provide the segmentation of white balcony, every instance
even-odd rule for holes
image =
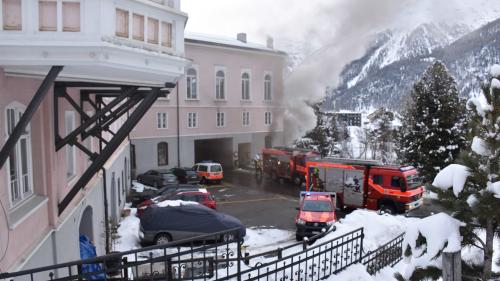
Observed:
[[[184,57],[184,27],[188,16],[179,10],[179,0],[4,0],[0,0],[0,65],[7,74],[32,75],[44,75],[52,64],[66,66],[59,77],[64,80],[85,80],[99,82],[111,82],[141,85],[162,85],[166,82],[175,82],[184,72],[184,66],[188,63]]]

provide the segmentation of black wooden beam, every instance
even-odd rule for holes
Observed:
[[[64,66],[52,66],[50,70],[42,82],[42,83],[33,97],[21,118],[18,122],[4,145],[0,151],[0,169],[2,168],[16,144],[37,110],[60,72],[61,72]]]
[[[109,143],[105,146],[100,154],[91,164],[78,180],[65,197],[58,205],[58,209],[59,215],[63,212],[80,190],[84,188],[92,178],[103,166],[120,145],[127,137],[131,130],[135,127],[142,117],[158,98],[160,90],[159,88],[153,88],[151,92],[144,97],[144,99],[129,117]]]
[[[122,95],[114,99],[108,104],[103,108],[97,112],[91,117],[82,124],[76,129],[65,137],[61,139],[62,138],[56,138],[56,151],[60,150],[64,146],[69,143],[70,140],[76,138],[80,134],[84,132],[87,128],[93,124],[100,118],[104,116],[109,111],[110,111],[117,105],[132,94],[137,88],[133,87],[127,89],[123,91]],[[57,112],[53,113],[57,115]]]

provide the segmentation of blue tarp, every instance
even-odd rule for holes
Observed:
[[[90,241],[88,237],[84,235],[80,235],[79,242],[80,240],[80,256],[82,260],[88,259],[96,257],[96,248]],[[83,264],[81,270],[82,268],[82,273],[89,273],[102,271],[102,264]],[[91,280],[101,280],[105,279],[105,273],[100,273],[98,274],[91,275],[85,278]]]

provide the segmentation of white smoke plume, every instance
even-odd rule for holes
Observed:
[[[308,56],[285,80],[284,104],[286,109],[285,134],[289,142],[303,135],[315,126],[316,119],[312,109],[305,104],[323,99],[327,85],[335,87],[340,73],[345,65],[362,56],[374,34],[389,29],[411,29],[422,23],[433,21],[441,21],[449,24],[462,23],[474,28],[498,17],[500,13],[500,0],[308,0],[182,0],[182,9],[188,12],[190,18],[187,25],[187,30],[218,35],[234,36],[238,32],[247,32],[249,41],[264,42],[267,35],[274,37],[276,48],[291,51],[288,47],[292,46]]]

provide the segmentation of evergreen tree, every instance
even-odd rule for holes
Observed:
[[[465,143],[464,127],[465,123],[465,107],[458,95],[456,83],[443,63],[437,61],[428,68],[419,81],[416,82],[403,112],[402,125],[398,138],[398,151],[403,163],[415,165],[427,181],[431,180],[442,167],[452,163]]]
[[[444,206],[451,211],[454,217],[467,224],[461,230],[461,234],[464,238],[462,242],[465,245],[472,245],[483,250],[484,262],[480,273],[476,272],[482,280],[489,280],[492,276],[493,250],[493,240],[500,222],[500,88],[500,71],[491,72],[494,77],[489,84],[484,86],[482,96],[470,99],[466,106],[472,113],[472,117],[470,122],[471,132],[469,136],[472,150],[462,152],[458,161],[469,172],[462,191],[454,193],[450,190],[432,189],[437,192]],[[483,229],[486,234],[485,240],[481,239],[474,230]],[[494,69],[500,70],[500,66]],[[436,181],[432,184],[438,185]],[[439,188],[446,188],[444,185]]]
[[[373,143],[372,151],[375,155],[371,159],[379,159],[385,163],[392,162],[393,157],[391,157],[392,151],[392,145],[394,137],[392,122],[394,119],[394,112],[389,111],[382,107],[376,111],[369,117],[372,124],[372,128],[370,129],[368,134]]]

